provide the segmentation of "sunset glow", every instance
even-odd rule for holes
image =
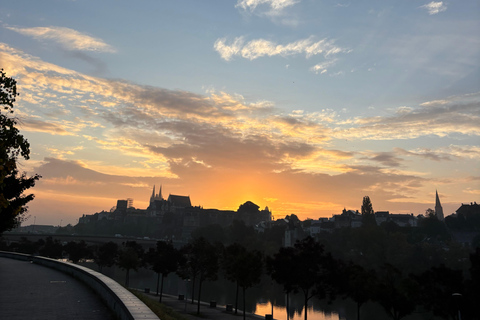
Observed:
[[[359,210],[364,196],[370,196],[375,210],[420,214],[433,207],[437,189],[447,216],[463,203],[479,202],[480,188],[480,14],[476,1],[444,3],[376,1],[342,3],[323,1],[236,1],[210,3],[198,1],[145,2],[141,6],[111,1],[32,2],[12,1],[0,4],[0,68],[18,81],[19,96],[15,108],[21,131],[31,144],[31,160],[21,163],[24,170],[44,176],[33,189],[36,199],[29,204],[29,214],[36,217],[36,224],[75,223],[79,216],[112,208],[118,199],[134,198],[134,207],[146,208],[154,185],[162,187],[163,194],[189,195],[193,205],[234,211],[247,200],[271,209],[275,218],[294,213],[302,219],[329,217],[345,208]]]

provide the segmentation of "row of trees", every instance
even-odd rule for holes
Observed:
[[[385,264],[379,268],[367,268],[358,264],[333,257],[322,244],[309,237],[297,242],[293,247],[282,247],[275,254],[268,256],[257,250],[250,250],[241,244],[235,243],[225,246],[219,243],[212,244],[203,237],[195,238],[181,249],[175,249],[171,243],[158,241],[156,247],[146,251],[134,241],[126,242],[121,246],[111,242],[89,248],[84,242],[70,242],[64,245],[51,238],[33,243],[25,239],[4,249],[34,253],[54,258],[67,257],[74,262],[84,259],[94,259],[100,270],[116,265],[126,271],[125,284],[128,288],[130,271],[142,268],[151,268],[157,275],[157,295],[162,299],[164,278],[173,273],[191,281],[191,304],[197,298],[197,313],[200,313],[200,304],[203,285],[205,281],[214,281],[220,275],[236,284],[235,303],[235,313],[238,309],[240,291],[243,298],[243,312],[245,317],[245,298],[248,290],[260,282],[262,276],[266,274],[282,286],[286,295],[300,294],[304,302],[304,315],[307,320],[307,308],[312,298],[330,301],[342,298],[349,298],[357,304],[357,319],[360,319],[361,307],[368,301],[377,302],[393,320],[399,320],[417,310],[428,310],[442,319],[455,319],[460,308],[465,319],[474,318],[479,312],[474,309],[475,301],[480,301],[480,248],[470,255],[469,275],[441,264],[419,273],[406,274],[391,264]],[[459,302],[455,299],[458,293],[463,296]]]

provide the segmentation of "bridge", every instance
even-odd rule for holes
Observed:
[[[33,242],[36,242],[41,239],[46,239],[47,237],[51,237],[65,243],[73,241],[77,242],[84,241],[89,245],[97,245],[109,242],[114,242],[120,246],[127,241],[134,241],[142,246],[146,251],[150,248],[155,248],[157,241],[163,241],[163,240],[147,238],[122,236],[112,236],[90,235],[81,235],[73,234],[69,235],[63,234],[54,234],[32,233],[3,233],[2,237],[7,243],[14,242],[19,242],[23,237]],[[186,244],[184,241],[173,241],[173,244],[177,249]]]

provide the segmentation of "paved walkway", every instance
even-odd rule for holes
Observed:
[[[197,303],[191,304],[191,300],[187,301],[183,300],[178,300],[178,297],[164,294],[162,297],[162,303],[170,307],[179,313],[186,318],[192,320],[203,320],[207,319],[216,320],[243,320],[243,314],[241,310],[238,310],[238,314],[236,315],[230,312],[226,313],[226,306],[217,306],[216,308],[212,308],[206,303],[202,303],[200,310],[200,316],[196,316],[197,307]],[[266,318],[254,314],[246,313],[246,319],[253,319],[257,320],[264,319]],[[148,294],[142,293],[155,300],[155,301],[159,301],[159,296],[157,296],[153,293]]]
[[[28,261],[22,261],[6,258],[0,258],[0,319],[19,320],[27,319],[32,320],[82,320],[86,319],[93,320],[107,320],[114,319],[113,315],[96,294],[80,281],[63,273],[37,264],[33,264]]]

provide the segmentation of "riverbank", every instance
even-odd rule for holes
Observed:
[[[183,300],[179,300],[178,296],[163,294],[162,299],[162,303],[174,310],[186,319],[191,320],[203,320],[207,319],[214,320],[238,320],[243,318],[243,313],[240,309],[236,315],[234,312],[226,312],[226,306],[220,305],[211,306],[211,303],[201,302],[200,315],[196,315],[197,307],[197,301],[193,304],[189,301]],[[136,290],[146,297],[155,301],[159,301],[159,297],[153,293],[146,293],[141,290]],[[266,318],[261,316],[255,314],[246,313],[246,319],[258,320]]]

